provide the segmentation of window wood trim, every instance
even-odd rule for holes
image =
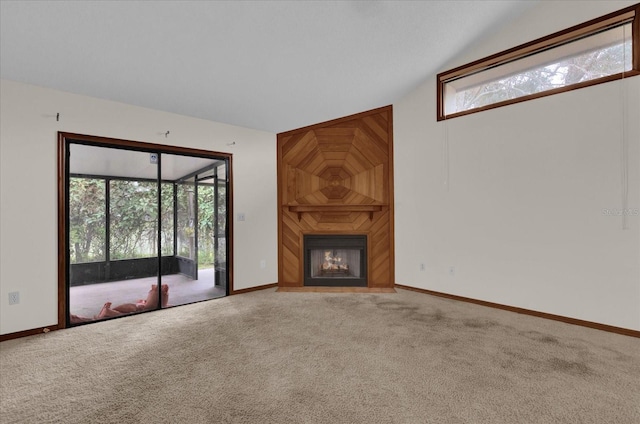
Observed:
[[[535,40],[472,62],[438,74],[437,79],[437,117],[438,121],[471,114],[495,108],[552,95],[633,76],[640,75],[640,3],[637,4]],[[503,101],[468,110],[445,115],[445,108],[444,87],[446,82],[459,77],[493,67],[547,49],[553,48],[565,43],[575,40],[616,24],[632,20],[632,69],[628,71],[558,88]]]

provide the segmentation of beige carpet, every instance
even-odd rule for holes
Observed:
[[[640,339],[623,336],[401,290],[392,294],[277,293],[271,289],[4,342],[0,344],[0,423],[463,423],[640,423]]]

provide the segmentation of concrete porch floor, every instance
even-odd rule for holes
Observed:
[[[114,307],[125,303],[135,303],[141,299],[146,299],[151,286],[157,284],[157,276],[143,278],[109,282],[72,287],[70,288],[69,303],[71,314],[83,317],[92,318],[99,313],[105,302],[112,302]],[[226,286],[214,286],[214,268],[198,270],[198,280],[193,280],[183,275],[178,274],[162,276],[162,284],[169,284],[169,306],[176,306],[226,296]]]

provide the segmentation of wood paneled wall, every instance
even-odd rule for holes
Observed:
[[[279,287],[303,286],[303,234],[366,234],[368,242],[368,288],[394,287],[393,188],[392,106],[382,108],[279,134],[277,140],[278,151]]]

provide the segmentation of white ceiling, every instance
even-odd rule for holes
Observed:
[[[532,6],[536,1],[255,1],[22,1],[0,0],[0,74],[2,78],[255,129],[277,133],[394,103],[446,64],[466,47]]]
[[[71,174],[78,174],[92,176],[109,176],[146,179],[154,179],[158,177],[157,161],[151,161],[151,153],[138,151],[71,143],[69,150],[69,170]],[[217,163],[221,165],[217,170],[219,176],[225,179],[226,172],[223,161],[209,158],[161,153],[161,179],[175,181]],[[198,174],[199,179],[215,174],[212,169]]]

